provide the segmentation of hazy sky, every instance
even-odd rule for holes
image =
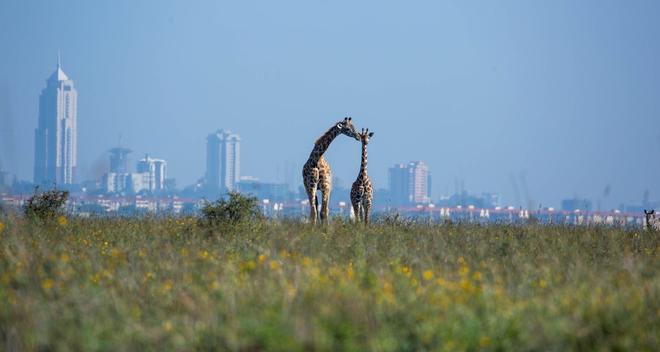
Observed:
[[[369,127],[376,133],[369,147],[369,172],[377,187],[387,185],[387,168],[395,163],[424,159],[433,173],[433,197],[452,191],[462,182],[470,192],[500,192],[505,204],[525,201],[525,186],[531,200],[557,206],[562,198],[575,195],[598,200],[607,185],[612,188],[606,206],[640,201],[645,190],[660,200],[660,1],[293,1],[52,1],[1,0],[0,9],[0,165],[26,179],[32,179],[34,132],[37,122],[39,92],[55,68],[58,49],[62,51],[63,67],[78,89],[79,167],[82,177],[100,174],[107,150],[119,142],[134,150],[133,162],[146,153],[168,160],[168,171],[182,187],[205,174],[205,136],[218,128],[228,128],[242,135],[242,173],[271,181],[284,181],[287,169],[300,182],[299,174],[316,138],[342,116],[352,116],[359,127]],[[357,175],[361,151],[357,142],[341,136],[326,154],[337,177],[348,187]]]

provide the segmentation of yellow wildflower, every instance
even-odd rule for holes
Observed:
[[[260,254],[258,257],[258,261],[261,265],[262,264],[265,262],[266,258],[267,257],[263,254]]]
[[[161,291],[164,293],[166,293],[172,290],[173,286],[174,286],[172,281],[171,280],[167,280],[161,284]]]
[[[459,268],[459,273],[461,277],[467,277],[470,272],[469,266],[463,265]]]
[[[405,275],[409,277],[411,274],[411,269],[407,266],[403,266],[401,270],[401,272]]]
[[[108,254],[112,259],[118,259],[122,254],[120,250],[116,248],[112,248]]]
[[[461,290],[466,293],[471,293],[473,292],[475,287],[473,286],[471,282],[465,279],[462,279],[459,283]]]
[[[434,275],[432,271],[431,270],[427,270],[423,272],[423,278],[425,281],[429,281],[433,279]]]
[[[44,290],[50,290],[53,286],[55,281],[49,278],[44,280],[43,280],[41,285]]]
[[[391,294],[393,291],[393,289],[391,283],[388,281],[384,281],[383,284],[383,292],[387,294]]]
[[[269,264],[269,265],[272,270],[276,270],[279,269],[280,266],[279,262],[275,261],[276,260],[271,260]]]
[[[251,271],[255,269],[256,268],[256,264],[255,261],[251,260],[247,260],[249,261],[242,262],[240,265],[241,270],[246,271]]]
[[[65,216],[59,216],[57,219],[57,221],[58,225],[62,226],[66,226],[68,222]]]
[[[163,322],[163,327],[165,331],[170,332],[172,330],[173,326],[171,321],[169,320],[167,320]]]
[[[309,270],[309,276],[312,278],[319,278],[319,277],[321,274],[321,270],[317,267],[311,267]]]
[[[482,277],[482,276],[481,272],[477,271],[473,273],[473,280],[477,281],[481,281]]]
[[[547,284],[545,280],[544,279],[540,279],[538,284],[540,288],[546,288]]]
[[[96,284],[97,283],[101,280],[101,275],[98,273],[96,273],[90,278],[92,282]]]
[[[347,276],[349,280],[352,280],[354,276],[354,271],[352,263],[349,263],[349,265],[347,271]]]

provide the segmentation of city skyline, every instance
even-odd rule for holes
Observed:
[[[76,154],[75,145],[76,135],[75,131],[77,92],[73,86],[73,82],[62,70],[60,58],[58,53],[57,68],[47,80],[47,84],[40,95],[39,126],[50,117],[57,121],[62,120],[66,130],[57,134],[65,137],[57,149],[59,153],[68,152],[68,171],[63,167],[54,168],[50,172],[60,179],[69,181],[59,183],[65,185],[72,185],[75,172],[75,159],[71,162],[71,156]],[[206,137],[206,170],[204,174],[205,192],[216,196],[231,191],[239,190],[238,184],[245,179],[244,185],[252,190],[257,184],[262,184],[266,187],[279,187],[278,183],[260,183],[251,176],[241,177],[240,170],[240,136],[227,129],[220,129]],[[156,192],[165,189],[165,169],[167,164],[166,160],[150,158],[148,154],[137,162],[136,173],[127,172],[128,155],[132,150],[121,147],[110,148],[110,171],[100,180],[88,179],[81,181],[100,181],[108,192],[126,192],[137,193],[141,190]],[[454,194],[447,191],[435,197],[431,192],[431,175],[427,165],[422,161],[412,161],[408,163],[396,164],[388,169],[388,202],[398,206],[421,204],[443,203],[444,198],[461,196],[457,187]],[[40,136],[49,134],[40,126],[35,132],[35,144],[34,185],[54,185],[58,183],[44,179],[38,182],[37,177],[43,177],[44,171],[39,172],[39,154]],[[561,208],[568,208],[564,205],[576,202],[588,203],[590,209],[592,200],[580,199],[576,194],[569,198],[566,194],[561,201]],[[649,192],[645,191],[641,204],[633,203],[633,207],[649,205]],[[286,187],[295,188],[294,184],[283,183]],[[524,186],[525,179],[521,174],[520,181]],[[528,209],[534,208],[534,204],[528,203]],[[597,198],[596,202],[600,205],[602,198]],[[521,208],[524,203],[516,201]],[[463,183],[460,192],[465,192]],[[51,105],[55,101],[55,110]],[[517,183],[512,176],[512,183]],[[114,170],[120,168],[123,172]]]
[[[75,17],[59,4],[38,1],[0,4],[0,41],[9,53],[0,58],[0,168],[29,180],[32,173],[38,94],[52,67],[54,53],[62,49],[65,66],[80,92],[78,131],[79,139],[78,173],[84,180],[96,175],[97,160],[106,160],[108,147],[116,145],[119,134],[138,156],[151,151],[168,161],[168,171],[183,187],[205,176],[204,135],[220,127],[238,131],[243,139],[241,170],[265,180],[282,181],[277,171],[283,164],[301,166],[314,140],[333,122],[350,114],[358,127],[374,128],[381,137],[370,146],[370,173],[376,188],[387,187],[387,167],[408,160],[425,160],[433,174],[433,200],[459,188],[501,194],[503,204],[558,206],[565,197],[589,198],[606,208],[640,202],[647,190],[654,201],[660,196],[660,167],[653,157],[660,150],[659,105],[657,100],[659,44],[638,39],[660,31],[652,15],[660,5],[648,3],[625,6],[612,2],[529,4],[518,2],[476,5],[422,3],[416,8],[369,2],[346,9],[347,4],[294,6],[288,4],[266,5],[258,11],[246,5],[204,2],[188,7],[168,1],[135,5],[127,1],[94,5],[74,1]],[[335,175],[345,183],[353,179],[359,163],[359,147],[349,140],[337,139],[327,154]],[[361,24],[362,16],[378,14],[369,27]],[[294,168],[291,184],[300,185],[299,169]],[[305,15],[316,10],[329,15],[317,18]],[[57,20],[66,15],[66,24]]]

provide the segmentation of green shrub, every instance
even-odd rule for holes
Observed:
[[[35,191],[35,194],[29,198],[23,208],[25,216],[32,219],[38,219],[44,221],[52,220],[61,215],[63,215],[63,208],[69,196],[69,192],[55,189],[39,193]]]
[[[247,196],[243,195],[238,192],[228,192],[228,199],[221,198],[214,202],[206,204],[201,210],[203,219],[208,225],[231,224],[236,224],[259,219],[262,215],[259,208],[257,198],[252,196]]]

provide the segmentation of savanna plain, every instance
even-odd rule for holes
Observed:
[[[394,351],[431,350],[607,350],[658,351],[660,339],[659,233],[614,228],[525,225],[416,224],[403,222],[377,223],[367,228],[339,220],[317,227],[294,221],[257,220],[231,225],[208,226],[195,218],[82,219],[62,216],[49,223],[37,223],[18,216],[0,216],[0,350],[317,350]]]

